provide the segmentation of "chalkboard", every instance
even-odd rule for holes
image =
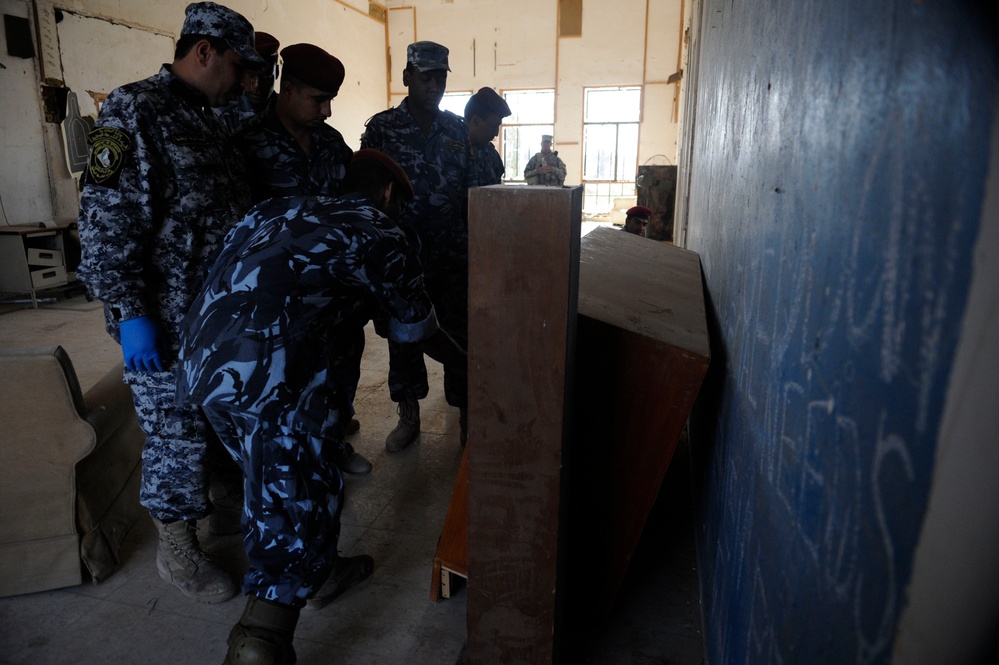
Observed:
[[[708,663],[888,663],[931,484],[937,432],[965,303],[982,201],[991,108],[997,90],[994,51],[976,18],[954,3],[896,5],[856,0],[804,3],[782,0],[766,5],[708,0],[701,15],[699,75],[689,197],[689,248],[700,253],[714,330],[712,367],[691,426],[692,446],[701,474],[699,547]]]

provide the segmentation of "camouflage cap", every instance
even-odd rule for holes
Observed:
[[[224,40],[234,52],[250,64],[264,65],[266,61],[255,51],[255,36],[253,28],[249,21],[240,14],[224,6],[211,2],[196,2],[188,5],[185,11],[186,16],[180,35],[193,35],[212,36]]]
[[[417,73],[441,69],[451,71],[448,62],[449,49],[444,46],[430,41],[421,41],[410,44],[407,49],[407,61]]]

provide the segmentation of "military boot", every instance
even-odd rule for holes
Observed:
[[[194,523],[182,520],[166,523],[153,519],[160,534],[157,555],[157,567],[161,578],[177,587],[182,593],[199,602],[214,603],[226,601],[236,595],[238,588],[231,578],[216,564],[207,558],[198,541]]]
[[[242,482],[242,477],[229,479],[213,479],[210,486],[210,499],[214,509],[208,518],[208,528],[211,535],[222,536],[242,534],[241,521],[244,508],[244,496]]]
[[[373,558],[368,555],[360,555],[352,557],[338,557],[326,581],[313,597],[308,599],[304,609],[309,610],[318,610],[326,606],[346,591],[371,576],[374,566]]]
[[[398,423],[386,439],[386,448],[388,452],[399,452],[414,442],[420,432],[420,409],[418,400],[412,399],[400,402],[397,410],[399,417]]]
[[[254,595],[247,597],[247,602],[240,620],[232,629],[228,638],[228,650],[223,665],[293,665],[297,659],[293,644],[293,637],[299,616],[299,609],[266,600]]]

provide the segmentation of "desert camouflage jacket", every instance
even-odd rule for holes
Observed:
[[[104,102],[95,129],[90,133],[91,151],[82,191],[79,224],[83,254],[77,273],[95,296],[104,302],[109,332],[117,339],[118,321],[147,314],[158,320],[176,350],[175,329],[201,287],[203,277],[216,256],[227,231],[243,216],[250,204],[243,162],[231,143],[227,132],[207,104],[207,99],[172,75],[166,65],[156,76],[115,89]]]
[[[374,314],[384,312],[388,321],[388,338],[403,342],[416,342],[431,336],[438,328],[435,312],[425,291],[421,263],[408,244],[404,233],[363,197],[351,196],[340,199],[316,198],[271,199],[255,207],[233,231],[183,325],[179,398],[230,410],[253,413],[268,423],[277,423],[327,438],[337,438],[343,420],[351,417],[350,402],[356,383],[364,344],[363,327]]]
[[[563,186],[567,173],[567,169],[565,164],[553,150],[548,155],[538,152],[531,158],[525,168],[524,175],[528,184],[550,186]],[[552,171],[545,174],[537,173],[538,169],[546,165],[552,167]]]

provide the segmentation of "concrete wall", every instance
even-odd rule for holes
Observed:
[[[3,0],[5,13],[30,17],[36,30],[36,58],[21,61],[2,54],[3,93],[0,108],[3,133],[0,145],[6,157],[0,165],[0,190],[9,224],[22,224],[55,219],[75,219],[78,203],[77,184],[65,164],[60,126],[44,122],[39,85],[71,86],[77,94],[83,114],[94,111],[94,94],[107,94],[116,86],[154,74],[161,63],[171,61],[174,42],[182,26],[187,0],[38,0],[34,3],[20,0]],[[330,123],[342,132],[349,145],[357,149],[365,120],[386,106],[386,71],[385,24],[369,16],[366,0],[300,0],[278,3],[267,0],[229,0],[226,4],[246,16],[259,29],[273,33],[284,45],[307,41],[323,47],[345,62],[346,79],[334,104]],[[64,18],[56,21],[60,9]]]
[[[557,93],[556,132],[560,154],[569,166],[568,184],[581,180],[583,87],[644,84],[643,119],[640,131],[639,165],[651,159],[676,163],[682,77],[677,75],[683,65],[683,30],[690,0],[622,0],[612,3],[584,2],[582,37],[558,38],[558,0],[511,0],[501,3],[484,0],[388,0],[385,4],[392,29],[368,15],[368,0],[298,0],[289,3],[266,0],[229,0],[227,4],[247,17],[259,29],[274,33],[284,45],[302,41],[319,44],[344,61],[347,78],[334,104],[331,122],[356,149],[366,119],[406,95],[401,80],[406,45],[415,39],[431,39],[448,45],[452,52],[450,90],[555,88]],[[78,199],[76,182],[65,166],[59,126],[43,122],[39,85],[68,86],[76,92],[83,114],[94,112],[94,96],[107,93],[117,86],[155,73],[156,63],[170,59],[169,51],[180,29],[187,0],[2,0],[11,14],[30,17],[38,35],[37,56],[3,72],[5,88],[14,90],[15,73],[23,92],[1,99],[4,154],[18,156],[0,165],[1,190],[11,225],[75,217]],[[57,10],[62,10],[63,21],[56,23]]]
[[[699,488],[698,540],[707,663],[980,663],[997,624],[998,496],[989,486],[997,471],[995,397],[999,390],[994,324],[999,316],[995,272],[999,146],[995,141],[999,80],[994,22],[968,8],[975,3],[870,3],[865,0],[752,3],[706,0],[696,8],[689,164],[683,164],[680,198],[686,203],[687,246],[701,255],[711,313],[713,363],[690,428]]]

